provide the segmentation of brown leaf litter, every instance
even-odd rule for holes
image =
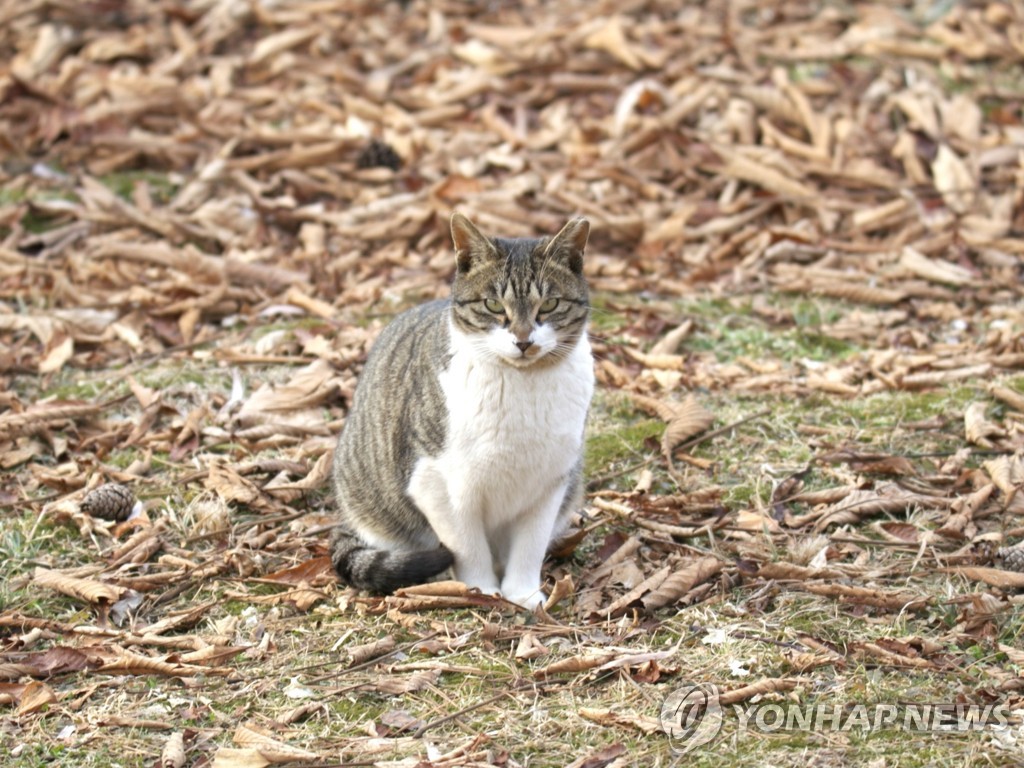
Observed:
[[[406,652],[450,654],[474,643],[504,652],[520,679],[589,686],[622,675],[641,688],[672,676],[671,658],[600,639],[684,624],[689,613],[741,602],[749,616],[771,601],[819,599],[871,618],[926,617],[939,606],[922,581],[940,573],[962,604],[948,647],[990,641],[1022,585],[998,553],[1022,535],[1024,464],[1022,197],[1019,10],[1010,3],[812,7],[797,3],[664,3],[608,8],[575,0],[530,5],[387,3],[369,13],[348,3],[55,3],[0,0],[0,415],[0,496],[5,528],[23,514],[34,553],[16,561],[12,586],[52,606],[62,594],[75,611],[50,617],[19,601],[0,611],[0,696],[16,726],[29,728],[75,696],[88,711],[108,689],[72,689],[84,678],[169,678],[187,686],[244,674],[245,664],[275,664],[295,625],[334,616],[388,629],[341,655],[354,668]],[[445,221],[456,207],[496,234],[532,237],[582,213],[594,224],[586,267],[595,298],[593,332],[601,394],[620,393],[665,425],[632,465],[646,471],[629,491],[617,489],[623,467],[609,467],[573,537],[549,566],[552,598],[530,628],[507,602],[447,582],[377,599],[335,587],[325,552],[332,440],[342,426],[367,351],[385,321],[404,305],[444,295],[452,270]],[[894,429],[954,444],[948,456],[904,455],[843,439],[808,415],[791,428],[807,442],[807,466],[776,468],[767,449],[741,467],[723,468],[724,444],[763,428],[759,398],[860,405],[884,394],[945,391],[970,391],[962,406],[918,425],[893,414]],[[261,719],[232,730],[197,704],[190,717],[225,733],[219,746],[189,726],[147,744],[148,758],[172,767],[196,760],[223,766],[338,759],[336,745],[305,751]],[[850,641],[843,653],[809,636],[788,650],[796,678],[767,677],[724,694],[731,701],[794,692],[815,669],[846,662],[928,671],[942,666],[913,642]],[[453,672],[438,668],[354,679],[346,691],[400,697],[430,693]],[[416,749],[404,704],[372,723],[389,733],[345,741],[354,762],[387,750]],[[137,515],[119,525],[82,513],[87,492],[116,481],[139,500]],[[598,704],[578,710],[591,729],[654,734],[650,713]],[[513,764],[477,734],[430,756],[434,765]],[[750,343],[735,355],[722,354],[747,327],[819,341],[822,355]],[[127,708],[104,723],[170,728],[171,713],[147,719]],[[738,472],[763,479],[765,493],[737,501],[730,493]],[[416,651],[397,636],[454,617]],[[698,300],[726,309],[712,321],[680,309]],[[595,763],[621,759],[617,743],[593,752]],[[68,552],[45,551],[65,526]],[[233,616],[223,600],[267,613]]]

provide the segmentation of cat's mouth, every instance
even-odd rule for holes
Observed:
[[[508,364],[518,368],[527,368],[545,356],[543,351],[539,348],[532,348],[513,356],[505,356],[504,359]]]

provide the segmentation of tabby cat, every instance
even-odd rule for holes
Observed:
[[[342,520],[331,541],[332,562],[343,582],[382,594],[435,577],[451,567],[457,580],[529,608],[542,604],[541,567],[548,547],[561,533],[582,499],[581,464],[584,424],[594,386],[593,363],[587,335],[588,289],[583,274],[583,254],[589,232],[588,221],[576,217],[552,238],[487,238],[463,215],[455,213],[450,222],[457,264],[450,300],[429,303],[401,314],[383,331],[370,353],[334,457],[333,481]]]

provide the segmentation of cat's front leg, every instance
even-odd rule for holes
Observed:
[[[470,587],[477,589],[484,594],[495,594],[500,592],[499,585],[495,572],[493,558],[487,539],[482,517],[477,505],[458,505],[440,519],[437,524],[432,523],[440,539],[451,551],[455,560],[453,568],[455,578]]]
[[[566,492],[565,486],[561,485],[535,508],[525,513],[510,526],[505,570],[500,592],[506,599],[531,610],[543,605],[548,596],[541,590],[541,569],[553,535]]]
[[[479,499],[466,488],[450,483],[442,467],[424,459],[416,468],[409,484],[409,494],[428,521],[439,541],[447,547],[454,557],[454,577],[469,587],[478,589],[485,594],[499,593],[499,583],[495,573],[493,559],[486,535]]]

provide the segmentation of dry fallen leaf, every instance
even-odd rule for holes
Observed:
[[[159,764],[160,768],[183,768],[186,757],[184,743],[184,734],[180,731],[176,731],[168,737],[162,750]]]
[[[970,404],[964,412],[965,432],[968,441],[984,448],[991,448],[993,444],[989,438],[1005,436],[1005,432],[1002,428],[986,419],[985,414],[988,405],[980,400]]]
[[[969,270],[947,261],[929,258],[912,247],[906,246],[902,251],[899,263],[909,271],[923,278],[934,282],[952,285],[966,285],[972,282],[973,276]]]
[[[714,423],[714,417],[691,394],[681,403],[673,403],[635,394],[631,396],[639,407],[658,416],[667,422],[665,431],[662,438],[662,451],[669,458],[675,447],[706,430]]]
[[[584,45],[589,48],[605,51],[616,58],[631,69],[637,70],[642,68],[642,62],[627,40],[622,25],[622,16],[614,15],[604,20],[600,27],[585,38]]]
[[[1007,404],[1018,412],[1024,414],[1024,394],[1013,389],[999,385],[989,385],[989,391],[993,396]]]
[[[878,531],[890,541],[898,542],[908,544],[915,544],[919,543],[922,537],[922,531],[916,526],[908,523],[896,522],[878,522],[875,527]]]
[[[582,717],[603,726],[623,726],[635,729],[645,734],[651,734],[663,732],[663,725],[658,718],[648,715],[616,710],[601,708],[581,707],[577,713]]]
[[[1024,488],[1024,454],[1018,454],[1013,456],[999,456],[990,460],[984,461],[982,465],[994,485],[1003,493],[1003,503],[1009,505],[1018,491]]]
[[[372,659],[389,654],[395,649],[396,643],[393,635],[390,634],[369,643],[353,646],[346,649],[349,656],[349,666],[359,666]]]
[[[974,203],[976,183],[966,163],[947,145],[947,144],[943,143],[939,145],[935,159],[932,164],[932,171],[936,188],[940,193],[946,205],[956,213],[963,214],[970,210]]]
[[[794,202],[810,204],[816,199],[817,194],[813,188],[751,157],[746,156],[726,146],[716,146],[715,151],[724,160],[720,171],[724,175],[752,183],[770,192],[777,194]]]
[[[16,715],[21,716],[39,711],[58,700],[56,693],[45,683],[37,681],[27,683],[19,699]]]
[[[121,587],[89,579],[83,579],[66,575],[57,571],[36,567],[34,574],[34,581],[38,584],[90,603],[103,604],[112,604],[121,598],[128,591]]]
[[[549,611],[567,598],[571,597],[575,592],[575,586],[571,574],[566,574],[564,577],[556,581],[547,599],[544,604],[544,610]]]
[[[17,679],[25,675],[41,678],[47,678],[71,672],[79,672],[98,665],[79,649],[62,646],[56,646],[45,651],[22,655],[17,664],[0,665],[0,679]]]
[[[376,682],[367,684],[362,688],[386,695],[393,695],[397,696],[415,692],[434,686],[437,682],[441,674],[441,669],[422,670],[409,675],[390,675],[380,678]]]
[[[213,757],[211,768],[264,768],[272,763],[258,749],[248,748],[219,747]]]
[[[892,592],[868,588],[829,583],[823,584],[811,582],[801,585],[801,589],[820,595],[858,604],[868,605],[898,612],[909,610],[923,610],[931,601],[928,597],[917,595],[907,592]]]
[[[532,632],[525,632],[521,637],[514,653],[515,658],[521,660],[529,660],[543,655],[547,655],[550,651]]]
[[[74,340],[69,336],[63,338],[51,346],[49,350],[40,361],[39,366],[39,373],[42,375],[50,374],[60,370],[71,358],[74,352]]]
[[[719,703],[724,706],[741,703],[757,696],[763,696],[768,694],[793,690],[799,684],[799,680],[791,678],[775,678],[773,679],[764,679],[743,687],[722,692],[719,697]]]
[[[947,569],[950,573],[955,573],[973,581],[979,581],[994,587],[1005,590],[1024,590],[1024,573],[993,568],[974,566],[962,566],[955,568]]]
[[[244,749],[253,751],[266,761],[264,764],[285,763],[297,761],[316,761],[320,759],[319,755],[310,751],[291,746],[272,737],[267,732],[252,725],[241,724],[237,727],[233,735],[233,741]]]
[[[590,653],[575,655],[569,658],[561,659],[546,666],[533,671],[533,677],[539,679],[561,674],[573,674],[597,668],[615,658],[616,653]]]
[[[812,579],[835,579],[845,576],[841,570],[825,567],[804,566],[791,563],[775,561],[761,564],[757,572],[758,578],[777,580],[791,580],[802,581]]]
[[[1014,3],[770,4],[427,3],[418,15],[384,3],[377,13],[347,13],[342,4],[207,0],[185,3],[8,3],[0,11],[0,42],[10,59],[0,101],[0,504],[39,558],[90,584],[63,587],[91,611],[49,614],[39,585],[15,567],[1,631],[0,699],[14,711],[28,679],[44,680],[82,723],[154,762],[175,719],[120,714],[126,676],[143,675],[161,702],[185,689],[203,702],[220,663],[265,679],[288,666],[282,638],[307,619],[329,631],[307,633],[303,665],[338,664],[332,644],[369,647],[395,623],[412,637],[438,632],[408,654],[432,653],[439,669],[454,669],[452,653],[494,648],[522,673],[563,657],[616,650],[607,663],[546,679],[544,697],[583,696],[598,723],[633,717],[594,682],[611,671],[646,686],[668,672],[644,645],[649,625],[710,597],[700,616],[717,617],[723,605],[757,616],[769,635],[785,636],[787,590],[856,622],[906,621],[940,652],[908,639],[856,643],[826,624],[807,654],[782,655],[805,683],[822,663],[846,686],[867,666],[958,669],[971,642],[1001,652],[968,661],[996,695],[1012,694],[1018,660],[997,638],[1017,596],[983,581],[935,572],[937,560],[962,567],[1020,539],[1024,421],[1020,212],[1020,98],[1000,74],[1017,71],[1024,57]],[[446,223],[453,209],[467,210],[490,235],[536,237],[583,213],[594,227],[584,264],[593,299],[590,334],[603,393],[629,392],[663,403],[667,456],[715,428],[675,420],[686,394],[746,416],[765,406],[771,414],[711,446],[683,471],[668,474],[599,395],[589,433],[624,450],[592,452],[588,503],[570,559],[545,566],[557,617],[509,618],[509,603],[459,587],[379,598],[335,587],[325,556],[331,446],[347,415],[369,350],[384,324],[404,307],[447,295],[454,266]],[[477,733],[442,748],[404,735],[424,712],[400,700],[370,722],[389,736],[347,734],[334,761],[481,764],[530,737],[530,720],[508,721],[509,742],[498,746]],[[133,488],[144,500],[147,524],[113,529],[77,511],[77,503],[100,479]],[[467,706],[447,681],[364,670],[336,684],[359,696],[420,686]],[[573,739],[548,738],[535,760],[584,768],[629,761],[622,745],[570,754]],[[213,753],[206,734],[182,733],[197,762],[266,765],[255,743]],[[815,457],[783,493],[764,498],[786,455]],[[955,625],[896,607],[926,598],[948,602]],[[267,726],[331,709],[272,711],[253,699],[249,713]],[[989,397],[954,424],[962,390]],[[851,443],[862,446],[856,460],[824,462]],[[742,694],[778,697],[792,689],[767,685]],[[714,551],[704,579],[694,547]],[[511,690],[517,706],[536,692]]]
[[[652,346],[650,350],[650,354],[655,355],[675,355],[683,340],[689,336],[694,330],[694,324],[692,320],[685,320],[676,327],[667,333]]]
[[[307,475],[301,479],[293,482],[281,482],[273,481],[265,485],[263,490],[284,502],[293,502],[302,497],[306,492],[324,487],[330,480],[333,457],[333,451],[327,451],[319,457],[314,465]]]
[[[702,557],[695,559],[672,573],[652,591],[640,599],[645,609],[652,611],[665,606],[674,604],[696,586],[712,578],[722,570],[722,562],[716,557]]]
[[[318,585],[335,582],[336,578],[329,556],[323,556],[301,562],[288,568],[268,574],[262,578],[266,580],[283,584],[296,585],[304,584],[309,585]]]

